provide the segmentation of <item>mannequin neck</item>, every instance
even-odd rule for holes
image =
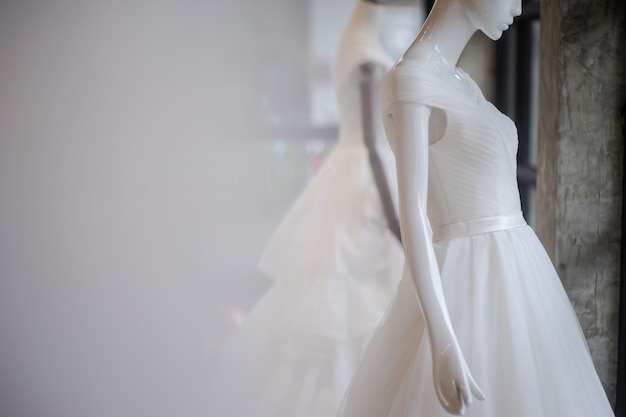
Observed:
[[[460,56],[470,39],[477,29],[470,20],[459,0],[438,0],[426,20],[417,37],[400,60],[406,59],[417,60],[435,65],[439,68],[448,68],[455,71]]]

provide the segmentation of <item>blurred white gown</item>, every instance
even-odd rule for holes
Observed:
[[[425,104],[445,111],[447,127],[443,137],[429,147],[428,215],[433,234],[433,243],[447,304],[455,332],[472,374],[486,396],[484,401],[475,401],[466,411],[466,417],[607,417],[613,414],[595,369],[575,313],[549,258],[535,233],[522,219],[516,177],[517,132],[514,123],[484,98],[479,88],[466,73],[457,69],[457,77],[467,80],[473,92],[472,96],[460,94],[451,74],[437,73],[406,60],[391,71],[383,81],[382,91],[384,115],[400,102]],[[439,403],[434,390],[431,355],[425,323],[415,293],[413,281],[405,272],[396,296],[374,336],[348,391],[339,417],[450,417]],[[384,120],[389,140],[393,147],[393,120],[387,115]]]
[[[344,37],[334,74],[341,123],[338,142],[315,177],[293,205],[269,242],[260,260],[260,269],[274,280],[274,284],[228,341],[221,361],[214,401],[214,417],[327,417],[334,416],[352,375],[362,356],[365,346],[392,298],[401,276],[404,259],[401,245],[388,229],[363,140],[359,86],[356,74],[361,63],[374,62],[388,70],[392,62],[379,46]],[[378,151],[386,170],[391,192],[397,206],[394,160],[378,116]]]

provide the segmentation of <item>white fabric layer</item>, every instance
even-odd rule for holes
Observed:
[[[260,260],[259,267],[268,276],[279,282],[287,282],[300,289],[299,302],[289,313],[295,330],[325,337],[345,338],[372,331],[379,322],[399,282],[403,263],[402,248],[387,228],[380,201],[369,165],[367,151],[364,146],[354,146],[340,143],[331,153],[318,174],[292,207],[270,241]],[[388,166],[393,166],[393,157],[389,149],[381,148],[381,155]]]
[[[466,417],[609,417],[613,413],[595,369],[575,313],[550,260],[532,229],[519,219],[520,202],[515,175],[516,131],[512,122],[487,102],[469,76],[459,70],[459,75],[467,79],[476,94],[466,97],[457,92],[444,74],[406,63],[393,69],[384,81],[383,94],[385,117],[398,105],[426,105],[444,110],[448,127],[442,138],[430,147],[429,164],[428,215],[436,240],[433,246],[452,323],[469,368],[486,397],[484,401],[475,401],[465,412]],[[339,417],[448,417],[434,390],[431,353],[424,321],[410,274],[406,269],[396,296],[374,336],[344,400]],[[395,137],[389,133],[392,145]]]

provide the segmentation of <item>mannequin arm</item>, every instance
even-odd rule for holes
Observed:
[[[387,117],[391,117],[390,126],[393,130],[400,203],[400,223],[407,264],[415,285],[417,295],[426,322],[433,359],[433,372],[435,388],[440,402],[447,411],[453,414],[463,414],[466,407],[471,406],[473,396],[481,400],[485,397],[471,375],[457,341],[450,319],[445,300],[439,271],[432,244],[432,233],[426,211],[427,207],[429,144],[429,120],[432,112],[429,107],[408,103],[398,103]]]
[[[366,63],[359,66],[359,76],[358,80],[360,89],[361,115],[364,143],[368,150],[370,164],[389,229],[396,237],[402,243],[399,222],[393,203],[384,169],[376,148],[376,130],[374,120],[380,116],[375,110],[374,102],[375,98],[374,90],[376,77],[381,78],[384,74],[383,69],[378,67],[372,63]]]

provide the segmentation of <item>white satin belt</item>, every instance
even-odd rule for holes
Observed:
[[[476,219],[455,223],[433,227],[433,242],[459,237],[464,237],[503,230],[511,229],[523,226],[527,224],[521,212],[518,212],[513,214],[489,217]]]

